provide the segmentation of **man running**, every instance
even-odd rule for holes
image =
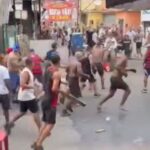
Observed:
[[[148,49],[145,55],[144,61],[143,65],[144,63],[144,70],[145,74],[144,79],[144,87],[142,91],[143,93],[147,93],[147,92],[148,78],[150,74],[150,46],[148,46]]]
[[[16,100],[17,90],[19,86],[19,72],[21,64],[20,48],[21,47],[17,44],[16,44],[13,49],[13,51],[8,54],[7,61],[7,65],[9,72],[11,82],[12,88],[12,95],[11,97],[13,98],[11,98],[13,102],[17,102]]]
[[[20,75],[20,86],[18,96],[18,100],[20,103],[20,113],[15,116],[9,124],[10,126],[10,128],[14,126],[15,121],[16,121],[26,114],[29,109],[32,112],[34,120],[39,130],[41,126],[41,124],[38,113],[38,106],[34,92],[34,77],[32,71],[32,60],[28,58],[25,61],[25,66],[26,66],[22,71]]]
[[[101,41],[99,41],[95,47],[93,49],[91,55],[92,53],[92,56],[91,61],[93,62],[91,62],[93,66],[93,69],[96,71],[98,71],[101,81],[102,90],[103,89],[105,89],[104,80],[104,70],[103,65],[104,51]]]
[[[52,65],[48,68],[48,69],[50,76],[50,81],[46,81],[49,82],[49,93],[46,93],[46,95],[50,95],[43,101],[42,106],[43,113],[43,117],[42,119],[44,123],[40,130],[40,133],[36,141],[32,146],[35,150],[43,150],[43,149],[42,145],[44,141],[47,137],[51,135],[52,129],[54,128],[56,121],[56,112],[58,100],[58,94],[60,91],[61,75],[59,71],[60,61],[60,57],[57,55],[56,55],[51,58]],[[47,88],[46,92],[48,90]]]
[[[4,57],[0,55],[0,102],[2,106],[4,117],[5,115],[5,120],[6,122],[4,128],[5,126],[6,132],[8,128],[6,127],[8,127],[9,119],[9,112],[10,104],[9,95],[9,91],[11,91],[10,85],[11,86],[10,82],[10,78],[8,70],[4,65]]]
[[[129,87],[125,82],[123,79],[124,75],[126,77],[128,76],[127,72],[128,70],[126,69],[127,65],[127,62],[128,60],[126,56],[122,56],[117,62],[116,65],[115,69],[114,69],[110,80],[111,84],[109,93],[100,103],[98,107],[99,112],[100,111],[103,104],[111,98],[112,98],[118,89],[124,90],[125,93],[124,94],[122,100],[120,104],[120,108],[123,110],[126,110],[123,107],[129,96],[131,92],[130,88]]]
[[[81,82],[83,83],[82,87],[84,88],[85,86],[85,82],[88,80],[90,84],[90,89],[94,90],[94,96],[99,96],[98,91],[97,93],[96,80],[92,72],[92,66],[90,62],[90,58],[89,57],[90,55],[86,56],[82,56],[84,57],[80,60],[81,64],[81,65],[83,72],[84,73],[90,76],[89,77],[88,79],[85,77],[81,77]]]

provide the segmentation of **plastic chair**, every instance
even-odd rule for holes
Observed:
[[[3,131],[0,131],[0,150],[5,150],[9,150],[8,145],[8,138],[7,134]],[[3,145],[4,145],[4,146],[3,147]],[[5,149],[3,149],[3,148],[4,148]]]

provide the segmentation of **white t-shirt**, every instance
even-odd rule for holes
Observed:
[[[1,65],[0,66],[0,95],[10,94],[9,93],[9,91],[6,85],[4,80],[9,79],[10,79],[9,73],[7,68]]]
[[[32,89],[22,89],[22,87],[19,88],[18,96],[18,100],[21,101],[30,101],[35,99],[36,98],[34,88]],[[34,77],[32,71],[31,73],[31,69],[30,71],[26,66],[22,71],[20,75],[20,82],[22,79],[22,75],[24,72],[28,72],[29,74],[29,81],[28,85],[31,85],[29,86],[34,87]]]
[[[98,35],[95,31],[92,36],[92,40],[96,43],[98,42]]]
[[[105,28],[100,28],[99,31],[99,36],[98,34],[99,38],[103,37],[106,33],[104,29]]]
[[[104,45],[105,48],[109,51],[115,50],[117,47],[117,42],[115,38],[110,38],[108,37],[105,42]]]

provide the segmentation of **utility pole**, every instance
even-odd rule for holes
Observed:
[[[77,19],[77,23],[79,26],[81,19],[81,0],[78,0],[77,4],[78,14]]]
[[[39,25],[39,30],[41,35],[41,0],[38,0],[39,6],[39,23],[38,21]]]

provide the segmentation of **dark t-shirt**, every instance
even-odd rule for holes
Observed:
[[[125,39],[122,41],[123,45],[123,49],[126,50],[130,50],[131,40],[129,39]]]
[[[90,62],[88,57],[86,57],[82,59],[81,62],[82,69],[85,74],[91,74],[91,67]]]
[[[52,56],[56,54],[57,54],[59,53],[55,50],[52,50],[48,51],[46,55],[45,60],[51,60]]]

